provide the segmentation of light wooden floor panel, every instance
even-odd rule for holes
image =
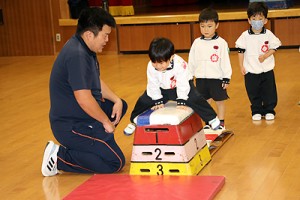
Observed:
[[[231,200],[300,199],[300,125],[300,107],[298,103],[300,99],[300,54],[298,49],[276,51],[276,68],[275,72],[279,99],[278,103],[276,121],[268,123],[264,120],[259,123],[253,123],[250,114],[249,102],[245,90],[244,83],[237,64],[237,52],[231,52],[231,59],[233,70],[233,75],[229,90],[230,98],[227,102],[226,127],[233,130],[234,134],[214,156],[211,162],[198,175],[221,175],[226,177],[226,183],[215,199],[220,200]],[[44,146],[49,139],[55,140],[50,129],[48,117],[49,105],[49,99],[48,84],[50,72],[55,56],[39,57],[0,57],[0,131],[2,138],[0,142],[0,165],[1,172],[0,199],[48,199],[61,199],[92,175],[72,174],[67,173],[54,177],[44,178],[41,174],[40,169]],[[137,99],[145,89],[146,83],[146,67],[148,60],[147,54],[138,54],[134,55],[99,55],[102,77],[114,91],[127,101],[129,106],[128,112],[116,130],[116,138],[126,157],[127,163],[121,174],[129,174],[133,136],[125,136],[122,131],[129,121],[129,116]],[[180,55],[187,60],[188,53],[180,53]]]

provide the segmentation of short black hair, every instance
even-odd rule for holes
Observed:
[[[200,12],[198,20],[201,24],[201,22],[206,22],[212,20],[217,24],[219,21],[219,17],[217,11],[212,8],[206,8],[204,9]]]
[[[148,54],[150,59],[153,63],[160,62],[167,62],[172,56],[175,52],[175,48],[174,45],[169,39],[161,37],[157,37],[159,38],[154,38],[150,44],[149,50]]]
[[[116,23],[114,17],[109,13],[103,9],[99,7],[91,7],[83,10],[80,14],[78,21],[76,33],[80,35],[86,31],[90,31],[94,33],[95,36],[97,36],[99,32],[100,31],[101,31],[104,25],[107,25],[114,28],[116,27]]]
[[[262,14],[265,18],[267,18],[268,12],[268,6],[263,2],[253,2],[249,4],[247,11],[248,18],[249,20],[251,16],[254,16],[258,14]]]

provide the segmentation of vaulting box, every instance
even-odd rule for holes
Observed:
[[[184,109],[176,109],[176,102],[168,102],[165,107],[154,111],[150,110],[147,111],[138,116],[135,120],[137,127],[134,138],[130,170],[130,175],[197,175],[204,166],[211,160],[211,156],[207,144],[200,117],[190,108]]]
[[[137,127],[134,138],[134,144],[140,144],[138,145],[147,144],[184,144],[196,133],[202,129],[202,121],[200,117],[190,108],[185,110],[181,109],[176,109],[176,102],[168,102],[165,107],[154,111],[149,110],[143,113],[136,118]]]

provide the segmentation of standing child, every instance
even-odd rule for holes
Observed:
[[[202,36],[194,40],[189,53],[189,68],[192,76],[196,77],[196,87],[198,91],[202,94],[205,99],[209,102],[213,99],[216,104],[218,116],[221,122],[221,126],[218,128],[221,130],[225,129],[225,100],[229,98],[226,90],[229,85],[232,73],[231,63],[229,57],[229,51],[227,42],[217,34],[216,30],[219,25],[218,13],[213,9],[207,8],[202,10],[199,16],[200,29]],[[204,128],[209,130],[210,128],[207,124]]]
[[[127,126],[124,131],[125,134],[132,134],[135,130],[134,120],[138,115],[151,108],[153,110],[163,108],[165,103],[170,100],[177,101],[177,108],[184,109],[188,106],[192,108],[202,119],[210,125],[212,129],[219,129],[220,122],[214,110],[196,90],[193,84],[189,82],[187,63],[179,56],[175,54],[174,45],[169,39],[163,38],[156,38],[151,43],[149,49],[149,54],[150,60],[147,69],[147,75],[148,81],[146,90],[136,103],[131,115],[130,120],[132,123]]]
[[[273,55],[277,49],[281,44],[280,40],[269,30],[264,27],[268,20],[267,21],[268,8],[264,2],[254,2],[249,5],[247,13],[250,26],[249,30],[243,32],[236,42],[236,46],[238,50],[239,63],[242,75],[244,75],[245,84],[248,97],[251,103],[252,120],[256,121],[260,120],[264,115],[266,120],[274,120],[275,116],[275,108],[277,104],[277,93],[274,72],[275,61]]]

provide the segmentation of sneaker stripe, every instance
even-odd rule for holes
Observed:
[[[56,155],[59,149],[59,146],[54,144],[52,141],[49,141],[46,146],[43,159],[42,168],[42,174],[45,176],[52,176],[56,174],[57,174],[56,164],[55,157],[58,155]]]

